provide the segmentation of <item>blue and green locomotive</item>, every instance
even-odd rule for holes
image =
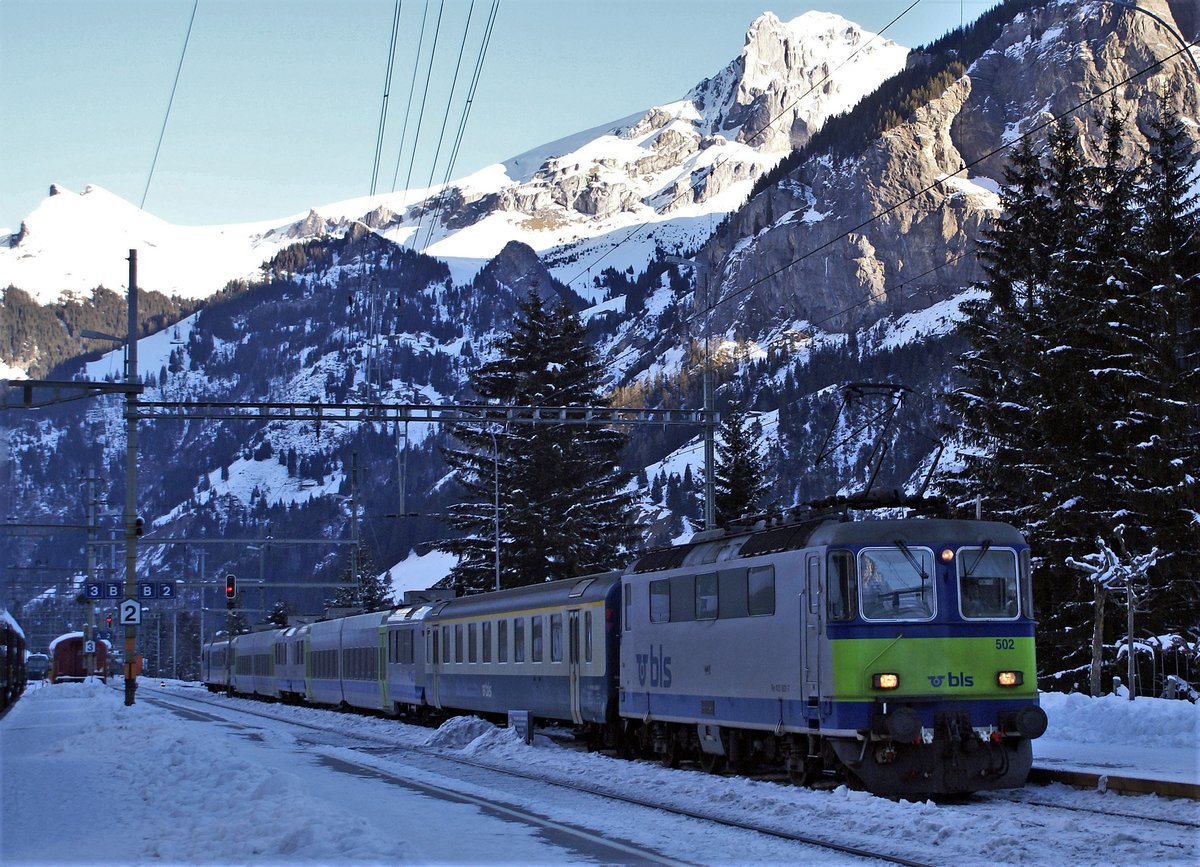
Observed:
[[[1031,740],[1044,733],[1046,718],[1037,700],[1029,552],[1023,537],[1011,526],[992,522],[940,519],[847,520],[843,515],[802,515],[738,531],[719,531],[637,559],[624,577],[619,708],[625,732],[669,763],[694,754],[709,769],[728,762],[734,769],[764,760],[782,764],[796,782],[811,783],[829,775],[845,775],[877,793],[910,795],[955,793],[1023,785],[1032,762]]]

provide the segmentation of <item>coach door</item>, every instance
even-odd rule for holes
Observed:
[[[821,582],[820,557],[816,554],[811,554],[806,557],[805,586],[801,615],[802,621],[803,664],[804,681],[803,693],[810,706],[814,706],[819,699],[820,662],[819,655],[820,642]]]
[[[568,619],[568,658],[570,703],[572,718],[575,723],[579,724],[583,723],[581,704],[581,639],[580,616],[579,609],[567,611]]]
[[[430,662],[428,666],[429,674],[429,704],[433,707],[440,707],[440,633],[445,628],[434,625],[426,628],[427,640],[427,646],[426,659]]]

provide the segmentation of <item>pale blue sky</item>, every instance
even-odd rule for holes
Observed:
[[[395,0],[200,0],[157,165],[146,188],[193,7],[190,0],[0,0],[0,226],[14,230],[56,182],[78,193],[89,182],[106,188],[148,211],[171,222],[192,225],[272,219],[370,192]],[[739,54],[750,21],[768,9],[787,21],[812,8],[837,13],[877,33],[913,0],[502,0],[453,177],[556,139],[678,98]],[[465,60],[451,107],[447,138],[456,128],[491,0],[476,0],[470,27],[466,27],[470,0],[445,0],[434,77],[415,151],[412,186],[428,182],[454,64],[466,28]],[[431,30],[441,0],[404,0],[377,192],[405,186],[428,54],[427,38],[404,150],[400,147],[422,13],[428,4]],[[910,47],[930,41],[994,5],[997,0],[922,0],[883,35]],[[451,144],[446,141],[433,178],[442,179]]]

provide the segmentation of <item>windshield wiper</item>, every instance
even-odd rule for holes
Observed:
[[[982,546],[976,559],[969,569],[965,573],[964,578],[969,578],[973,576],[975,570],[979,565],[981,563],[984,556],[988,551],[993,540],[985,539],[982,543]]]
[[[925,569],[915,557],[907,545],[903,540],[896,540],[892,543],[897,547],[919,575],[922,581],[922,585],[930,578]]]

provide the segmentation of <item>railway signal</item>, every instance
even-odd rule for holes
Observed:
[[[225,584],[225,592],[226,598],[231,600],[236,597],[236,577],[232,574],[226,575]]]

